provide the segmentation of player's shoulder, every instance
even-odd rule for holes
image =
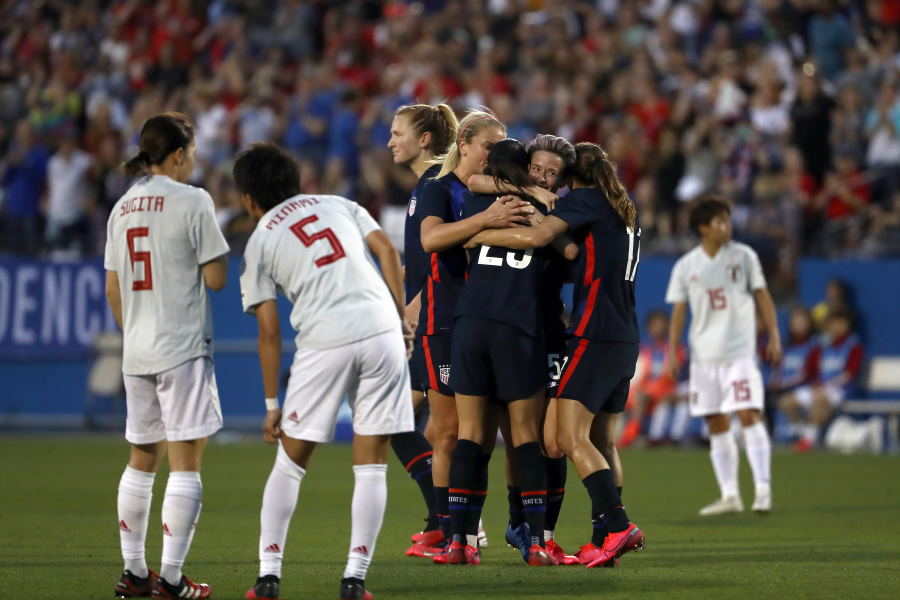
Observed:
[[[755,250],[750,246],[744,243],[732,240],[727,243],[725,250],[730,254],[737,256],[754,258],[758,255]]]
[[[673,268],[673,270],[680,270],[690,265],[699,260],[702,248],[699,244],[677,259]]]

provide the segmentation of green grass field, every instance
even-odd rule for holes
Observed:
[[[775,453],[774,462],[775,512],[765,517],[749,514],[700,519],[696,509],[717,495],[706,451],[644,450],[623,452],[626,475],[625,500],[630,515],[647,533],[647,550],[626,556],[618,569],[526,568],[517,553],[503,545],[506,510],[501,448],[491,467],[491,490],[484,515],[490,543],[480,567],[442,567],[404,556],[409,534],[419,527],[423,514],[417,489],[395,461],[390,462],[388,511],[367,585],[379,600],[465,598],[726,598],[900,598],[900,458],[885,456]],[[115,510],[116,485],[128,453],[125,442],[115,437],[0,436],[0,594],[7,598],[109,598],[121,568]],[[251,439],[226,442],[224,438],[210,444],[204,466],[204,508],[186,570],[195,579],[211,583],[218,599],[240,599],[255,577],[260,494],[274,457],[273,448]],[[336,598],[349,537],[349,507],[352,485],[348,446],[321,447],[304,482],[288,540],[282,594],[288,600]],[[589,536],[587,495],[570,468],[569,492],[557,533],[557,541],[572,552]],[[151,524],[147,559],[155,569],[160,558],[161,533]],[[157,476],[151,521],[158,523],[166,475]],[[741,465],[745,503],[752,500],[748,469]]]

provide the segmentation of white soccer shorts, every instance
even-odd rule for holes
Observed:
[[[746,358],[728,363],[714,364],[691,363],[689,384],[690,412],[692,416],[697,417],[718,414],[731,414],[739,410],[750,409],[764,410],[764,389],[761,375],[754,358]]]
[[[826,384],[819,388],[823,392],[832,408],[836,408],[845,400],[846,390],[841,387]],[[801,386],[794,391],[794,396],[798,404],[807,411],[812,408],[814,396],[812,386]]]
[[[288,437],[301,440],[323,443],[333,439],[340,408],[345,396],[352,411],[353,432],[362,435],[390,435],[414,430],[414,416],[409,394],[410,378],[405,346],[400,330],[397,329],[337,347],[325,349],[299,348],[295,354],[282,414],[281,428]]]
[[[209,357],[199,357],[187,361],[163,373],[143,376],[124,375],[127,408],[126,431],[126,440],[134,444],[146,444],[164,441],[188,441],[208,437],[222,428],[223,422],[213,363]]]

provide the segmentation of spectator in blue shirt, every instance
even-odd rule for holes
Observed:
[[[27,119],[23,119],[16,124],[14,141],[7,156],[6,166],[2,171],[2,183],[4,191],[3,208],[6,238],[9,250],[14,253],[27,254],[35,254],[38,246],[38,219],[40,203],[45,185],[49,153],[46,148],[36,143],[31,125]]]
[[[851,24],[843,15],[837,12],[834,0],[822,0],[819,9],[819,14],[813,17],[809,24],[808,34],[811,53],[816,60],[824,77],[830,81],[834,79],[844,67],[844,52],[854,45],[855,37]]]

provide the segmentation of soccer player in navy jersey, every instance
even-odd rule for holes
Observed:
[[[467,260],[462,244],[483,229],[505,227],[525,222],[534,209],[527,202],[517,199],[496,200],[485,212],[462,218],[463,194],[468,190],[463,182],[472,174],[483,172],[489,148],[505,136],[505,128],[492,114],[471,110],[460,123],[459,132],[444,154],[434,160],[442,165],[436,178],[425,185],[417,199],[417,211],[421,211],[421,240],[423,249],[428,255],[428,272],[422,287],[420,315],[416,332],[421,341],[414,358],[426,385],[434,433],[432,475],[436,496],[436,512],[445,535],[449,534],[449,508],[448,499],[450,458],[456,443],[458,428],[457,408],[450,383],[451,363],[451,339],[454,313],[458,297],[464,281]]]
[[[580,247],[576,266],[572,331],[557,392],[555,440],[545,433],[545,443],[556,444],[571,459],[591,498],[594,533],[591,543],[582,547],[578,556],[588,567],[612,566],[623,553],[643,547],[644,535],[628,518],[621,501],[622,469],[613,438],[618,414],[623,410],[638,354],[639,334],[635,313],[634,284],[639,257],[640,237],[635,208],[616,174],[615,166],[598,145],[580,142],[576,147],[576,163],[572,172],[572,189],[563,203],[548,216],[532,227],[483,232],[472,241],[521,249],[543,247],[568,230]]]
[[[391,125],[391,137],[388,143],[395,163],[408,166],[419,178],[410,198],[405,226],[404,275],[407,304],[405,315],[413,330],[417,329],[420,307],[420,293],[429,269],[429,256],[422,250],[420,229],[421,211],[416,209],[424,185],[438,174],[439,166],[429,163],[456,139],[458,121],[451,108],[445,104],[435,106],[417,104],[398,107]],[[409,556],[427,556],[426,551],[441,542],[444,536],[437,519],[435,507],[435,495],[432,476],[432,446],[419,430],[392,436],[391,445],[398,458],[419,486],[428,510],[427,522],[423,531],[412,536],[412,546],[405,552]],[[415,361],[410,359],[410,368],[413,406],[417,409],[423,403],[426,387]],[[414,347],[421,345],[421,338],[416,338]]]
[[[532,533],[527,562],[535,567],[558,564],[545,550],[543,537],[546,505],[546,471],[540,445],[540,424],[544,406],[546,379],[540,294],[546,261],[546,251],[514,251],[482,245],[473,249],[465,282],[456,307],[452,345],[453,372],[450,381],[455,392],[459,421],[459,439],[454,450],[450,473],[450,502],[452,541],[447,553],[435,558],[435,562],[451,564],[480,564],[480,558],[476,543],[477,523],[486,493],[487,458],[493,449],[500,406],[505,405],[509,413],[511,442],[520,479],[526,519]],[[528,174],[529,154],[517,140],[507,139],[494,144],[488,156],[487,173],[512,183],[520,190],[531,183]],[[465,193],[462,217],[480,214],[495,201],[495,197]]]
[[[569,276],[572,263],[557,252],[550,252],[545,270],[541,295],[544,335],[548,368],[548,401],[544,426],[555,432],[555,401],[552,396],[559,381],[566,340],[564,310],[560,295],[562,287]],[[532,184],[523,190],[552,209],[558,199],[556,191],[565,184],[575,160],[575,147],[562,137],[542,133],[527,145],[529,161],[527,173]],[[545,445],[547,481],[547,510],[544,534],[546,551],[561,564],[576,564],[578,559],[567,554],[554,539],[554,532],[564,498],[567,473],[566,459],[556,445]],[[506,533],[506,542],[521,552],[526,561],[531,545],[530,534],[523,509],[520,488],[509,460],[507,460],[508,497],[510,518]],[[482,193],[511,193],[517,190],[512,183],[487,175],[475,175],[469,178],[469,188]],[[509,431],[504,431],[505,439]]]

